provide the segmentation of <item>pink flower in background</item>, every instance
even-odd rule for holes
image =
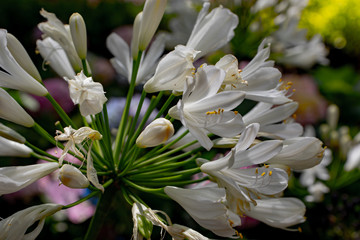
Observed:
[[[37,182],[40,190],[45,196],[49,200],[54,203],[65,205],[72,203],[78,200],[86,194],[86,189],[73,189],[69,188],[64,185],[60,184],[58,177],[58,170],[53,173],[41,179]],[[66,210],[66,214],[69,220],[74,223],[80,223],[88,219],[95,213],[95,207],[90,201],[87,201]],[[47,152],[57,157],[61,157],[62,150],[58,148],[51,148]],[[70,155],[67,155],[64,160],[73,163],[78,164],[82,163],[76,158]]]
[[[282,76],[285,83],[292,83],[292,87],[290,90],[295,88],[295,91],[291,98],[299,103],[299,107],[295,114],[296,114],[296,121],[304,125],[315,124],[319,121],[325,118],[326,110],[328,105],[324,97],[320,93],[314,79],[309,75],[303,75],[287,74]]]

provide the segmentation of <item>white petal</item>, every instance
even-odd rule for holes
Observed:
[[[30,165],[26,166],[16,166],[6,167],[0,168],[0,195],[11,193],[15,192],[29,185],[39,179],[45,176],[58,169],[59,165],[60,164],[52,162],[53,163],[47,163]]]
[[[107,37],[106,41],[106,45],[109,50],[115,57],[117,64],[115,64],[112,62],[115,69],[126,77],[128,78],[129,77],[132,70],[132,65],[130,57],[130,50],[128,45],[120,36],[115,33],[112,33]],[[120,68],[116,67],[119,65],[124,67],[119,69]],[[127,80],[130,81],[130,79]]]
[[[260,131],[272,134],[284,139],[296,137],[300,136],[303,132],[303,128],[301,124],[297,123],[282,123],[278,124],[273,124],[261,127]]]
[[[277,199],[271,199],[257,200],[257,206],[251,206],[251,211],[246,211],[246,215],[256,219],[274,227],[285,229],[291,226],[304,222],[305,220],[304,216],[305,212],[305,205],[299,200],[295,198],[279,198]]]
[[[0,137],[0,155],[3,156],[8,156],[25,157],[29,157],[33,151],[30,148],[23,144],[13,141],[7,139],[2,137]]]
[[[96,170],[94,167],[93,162],[93,160],[89,151],[87,158],[87,177],[88,179],[93,185],[104,193],[104,188],[99,182]],[[90,147],[89,149],[91,149]]]
[[[8,94],[4,89],[0,88],[0,118],[19,124],[26,127],[30,127],[34,125],[34,121],[30,115]]]
[[[0,72],[0,86],[14,89],[19,90],[36,95],[41,96],[45,96],[48,92],[44,86],[26,72],[17,62],[11,54],[7,46],[7,31],[3,29],[0,29],[0,67],[6,71],[7,73],[3,71]]]
[[[248,125],[244,131],[242,132],[241,136],[238,141],[235,147],[236,151],[239,152],[247,149],[254,141],[259,130],[260,125],[258,123],[255,123]]]
[[[360,166],[360,144],[356,145],[350,149],[348,153],[346,162],[344,166],[344,168],[346,171],[350,171]]]

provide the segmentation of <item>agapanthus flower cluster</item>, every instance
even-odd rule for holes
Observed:
[[[292,117],[299,104],[291,100],[290,83],[283,82],[279,71],[269,59],[270,47],[264,40],[259,46],[258,52],[245,68],[239,69],[238,59],[231,54],[225,55],[214,65],[204,63],[196,68],[194,62],[211,52],[225,46],[232,38],[240,18],[225,7],[220,6],[210,9],[210,4],[204,2],[186,44],[180,44],[161,58],[165,44],[161,35],[148,47],[162,18],[167,4],[167,0],[146,0],[142,13],[138,14],[134,22],[132,43],[130,47],[115,33],[110,34],[106,43],[114,57],[111,61],[117,72],[128,78],[129,86],[119,125],[114,129],[110,128],[105,92],[102,85],[93,78],[87,60],[86,29],[84,20],[77,12],[71,16],[68,25],[62,23],[55,15],[44,10],[39,13],[48,20],[37,25],[43,33],[42,40],[37,41],[37,48],[44,59],[68,84],[71,100],[78,106],[82,121],[76,121],[69,117],[44,87],[39,73],[18,40],[4,29],[0,29],[0,86],[46,97],[53,105],[61,120],[52,126],[54,131],[48,132],[33,119],[4,89],[0,89],[0,118],[32,129],[51,144],[62,150],[59,157],[51,155],[4,125],[0,129],[0,155],[5,156],[30,157],[45,160],[49,162],[23,166],[11,166],[0,168],[0,195],[16,192],[59,168],[59,183],[71,188],[89,188],[92,192],[80,200],[68,205],[62,205],[49,203],[30,207],[0,221],[0,239],[35,239],[43,228],[45,218],[61,210],[70,208],[92,197],[100,197],[97,208],[103,210],[111,206],[108,201],[119,191],[132,209],[134,227],[133,239],[151,238],[153,226],[159,226],[175,239],[209,239],[198,232],[185,226],[172,223],[170,218],[164,211],[151,209],[151,202],[143,202],[142,193],[173,199],[201,226],[221,237],[238,238],[243,236],[236,228],[242,225],[240,216],[249,216],[273,227],[290,230],[297,230],[297,225],[305,221],[305,206],[298,198],[282,197],[292,171],[310,168],[320,163],[324,152],[321,141],[313,137],[301,137],[303,129]],[[103,215],[95,212],[86,235],[84,239],[94,239],[97,235],[93,224],[101,224]],[[144,84],[135,115],[129,114],[135,87]],[[209,151],[217,152],[222,155],[217,160],[201,158],[201,153]],[[243,101],[256,104],[250,111],[243,111]],[[66,161],[68,155],[78,158],[79,164]],[[151,99],[145,113],[141,111],[146,98]],[[153,111],[157,113],[154,120],[146,124]],[[38,222],[37,227],[28,233],[27,228]]]

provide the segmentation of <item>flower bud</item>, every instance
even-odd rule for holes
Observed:
[[[140,24],[139,39],[139,48],[142,52],[146,49],[154,35],[159,25],[165,11],[166,6],[167,4],[167,0],[147,0],[144,6],[142,19]]]
[[[174,129],[172,123],[168,120],[164,118],[158,118],[148,125],[139,136],[136,141],[136,145],[141,148],[152,147],[156,146],[165,142],[170,137],[174,134]]]
[[[8,49],[14,58],[17,62],[27,73],[38,81],[41,82],[42,80],[40,75],[37,69],[23,46],[16,37],[11,34],[7,33],[6,36]]]
[[[331,129],[335,129],[337,126],[339,118],[339,110],[338,106],[334,105],[330,105],[327,110],[327,119],[328,125],[329,125]]]
[[[139,12],[141,13],[138,13],[134,21],[133,28],[133,33],[131,43],[131,53],[134,60],[137,60],[139,48],[139,34],[141,22],[142,20],[143,12]]]
[[[83,175],[79,169],[73,166],[68,164],[64,164],[61,168],[59,172],[59,178],[62,184],[63,184],[68,187],[73,188],[84,188],[88,187],[90,183],[89,182],[87,178]]]
[[[71,35],[76,51],[80,59],[86,59],[87,47],[87,43],[86,26],[84,21],[82,17],[79,13],[73,13],[70,18],[69,22]]]
[[[3,124],[0,123],[0,136],[9,140],[24,144],[23,143],[27,142],[26,141],[26,139],[21,135],[12,129],[8,127]]]

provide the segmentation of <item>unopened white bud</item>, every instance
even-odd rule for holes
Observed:
[[[139,39],[139,48],[142,52],[146,49],[154,35],[159,25],[165,11],[166,6],[167,4],[167,0],[147,0],[145,3],[143,11],[142,19],[140,24]]]
[[[339,107],[333,104],[327,108],[327,121],[331,129],[335,129],[337,126],[339,118]]]
[[[156,146],[165,142],[174,134],[174,129],[172,123],[168,120],[164,118],[158,118],[149,124],[143,131],[139,136],[136,141],[136,145],[141,148],[152,147]]]
[[[59,172],[59,178],[62,184],[63,184],[68,187],[73,188],[87,188],[90,184],[88,180],[85,175],[83,175],[79,169],[73,166],[68,164],[64,164],[61,168]]]
[[[12,55],[17,62],[27,73],[38,81],[41,82],[42,80],[40,75],[37,69],[23,46],[16,37],[9,33],[6,34],[7,42],[7,46]]]
[[[69,23],[71,35],[76,51],[80,59],[86,59],[87,49],[87,41],[86,26],[84,21],[82,17],[79,13],[73,13],[70,18]]]

